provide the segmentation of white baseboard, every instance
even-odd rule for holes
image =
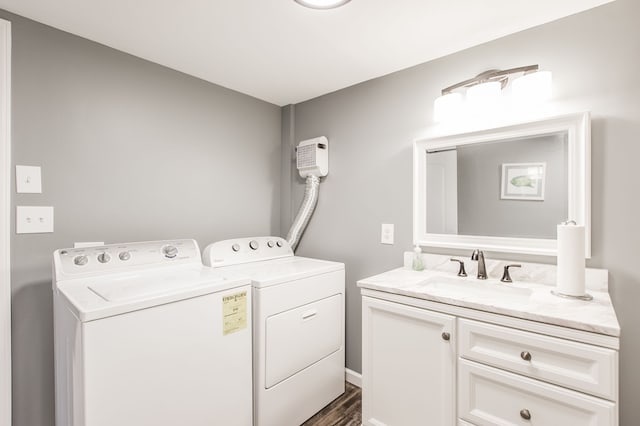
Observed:
[[[362,375],[348,368],[345,368],[345,377],[347,382],[360,388],[361,388],[362,384]]]

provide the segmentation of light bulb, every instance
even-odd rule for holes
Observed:
[[[434,102],[434,122],[440,122],[449,120],[460,114],[462,107],[462,94],[455,92],[451,93],[445,94],[437,98]]]
[[[539,71],[523,75],[512,82],[512,93],[515,100],[522,103],[538,103],[547,100],[551,97],[551,93],[552,73],[549,71]]]
[[[471,112],[481,112],[496,107],[500,100],[502,85],[502,83],[498,81],[493,81],[491,82],[487,82],[475,85],[469,88],[466,93],[467,105]]]

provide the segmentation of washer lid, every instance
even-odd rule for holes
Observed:
[[[199,271],[195,270],[183,270],[178,275],[174,269],[170,273],[162,274],[144,274],[138,273],[132,276],[128,276],[108,278],[102,278],[93,282],[88,285],[88,289],[109,302],[123,302],[165,294],[182,291],[202,284],[201,275]],[[207,284],[211,284],[224,281],[223,276],[215,276],[207,279]]]
[[[252,262],[217,268],[214,269],[224,274],[233,274],[239,276],[250,277],[253,286],[259,288],[266,287],[304,278],[336,271],[344,271],[344,264],[336,262],[320,260],[296,256],[288,257],[257,262]]]
[[[72,311],[83,322],[90,321],[168,303],[230,289],[251,283],[248,278],[238,276],[230,278],[221,273],[205,267],[183,266],[175,267],[156,268],[150,271],[107,275],[99,277],[60,281],[56,283],[56,290]]]

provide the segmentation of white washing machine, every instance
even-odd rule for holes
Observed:
[[[295,256],[285,240],[277,237],[258,237],[217,242],[204,249],[203,263],[226,275],[249,276],[253,285],[254,426],[298,426],[344,392],[345,384],[344,318],[345,288],[344,264]]]
[[[58,250],[53,254],[56,399],[56,425],[61,426],[206,426],[217,425],[251,426],[252,418],[251,287],[247,278],[228,278],[219,272],[203,266],[197,244],[194,240],[174,240]]]

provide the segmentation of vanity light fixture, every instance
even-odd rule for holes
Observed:
[[[512,81],[511,88],[512,101],[525,105],[542,102],[550,98],[552,75],[550,71],[540,71],[538,64],[504,70],[491,70],[484,72],[473,78],[463,81],[442,89],[442,95],[434,101],[434,118],[436,122],[445,121],[451,118],[458,116],[462,113],[471,113],[489,111],[497,107],[504,97],[504,90],[509,83],[509,78],[515,74],[523,74]]]
[[[344,5],[351,0],[293,0],[303,6],[310,8],[317,9],[331,9],[339,7]]]

